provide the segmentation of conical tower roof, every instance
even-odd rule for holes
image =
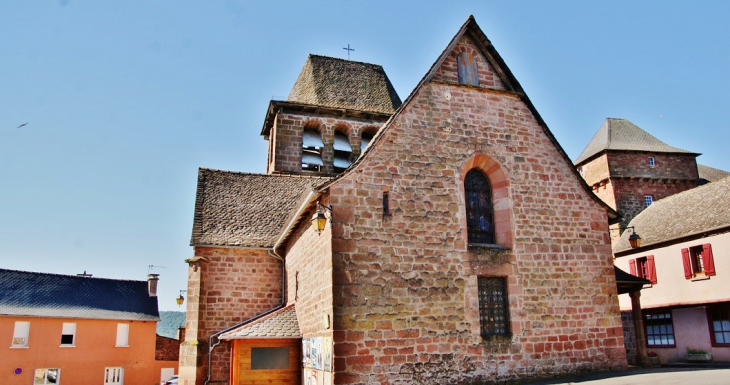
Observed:
[[[632,151],[663,153],[681,153],[699,155],[701,154],[670,146],[656,138],[647,132],[625,119],[619,118],[607,118],[603,124],[574,163],[575,165],[580,164],[597,154],[607,150]]]

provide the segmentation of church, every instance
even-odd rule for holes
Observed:
[[[180,356],[180,382],[184,384],[481,384],[534,379],[592,371],[625,369],[627,364],[608,227],[622,220],[616,211],[593,194],[488,38],[470,15],[408,97],[402,103],[381,66],[310,54],[286,101],[270,101],[261,133],[269,145],[266,174],[199,169],[191,242],[195,255],[189,259],[186,328]]]

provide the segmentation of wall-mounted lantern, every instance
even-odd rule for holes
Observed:
[[[636,249],[640,247],[641,247],[641,242],[642,240],[640,236],[636,233],[635,228],[634,226],[629,226],[627,227],[622,227],[611,229],[612,228],[608,229],[611,231],[615,231],[630,230],[631,234],[628,239],[631,247],[632,249]]]
[[[187,293],[187,291],[185,290],[180,290],[180,294],[179,297],[176,298],[176,302],[178,306],[180,306],[184,303],[185,297],[184,299],[183,293]]]
[[[315,232],[319,235],[324,231],[328,218],[330,221],[330,228],[332,228],[332,207],[330,206],[323,205],[319,202],[317,202],[317,209],[311,220],[312,226]]]

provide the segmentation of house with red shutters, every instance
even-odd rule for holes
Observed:
[[[402,104],[381,66],[310,54],[287,100],[270,102],[261,134],[269,145],[266,175],[205,169],[199,171],[188,274],[186,331],[180,354],[180,384],[474,384],[511,382],[594,371],[618,370],[627,368],[618,300],[617,282],[607,227],[620,219],[618,213],[593,194],[491,42],[470,16]]]
[[[650,282],[641,292],[642,318],[647,350],[657,354],[663,364],[686,360],[687,349],[700,350],[710,353],[715,361],[730,361],[730,246],[730,176],[711,183],[673,195],[653,203],[632,219],[629,224],[642,238],[642,246],[633,250],[628,243],[628,232],[624,233],[614,248],[616,266]],[[631,304],[627,295],[619,296],[622,312],[629,321]],[[631,328],[634,322],[625,322],[625,326]]]

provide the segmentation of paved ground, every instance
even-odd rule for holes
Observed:
[[[593,385],[676,385],[684,384],[699,385],[730,385],[730,368],[725,367],[709,368],[679,368],[674,367],[668,368],[634,369],[623,372],[592,374],[582,376],[532,383],[530,385],[572,384]]]

